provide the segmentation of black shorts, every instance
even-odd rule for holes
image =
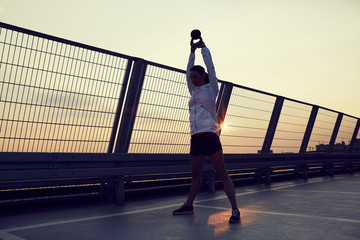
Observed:
[[[191,142],[190,155],[196,156],[204,154],[206,155],[210,155],[217,152],[221,149],[222,151],[222,146],[218,135],[214,133],[210,132],[205,132],[207,133],[196,134],[191,136]]]

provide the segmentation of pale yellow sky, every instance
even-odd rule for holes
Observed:
[[[86,0],[0,0],[0,21],[22,27],[91,45],[175,67],[184,69],[188,58],[190,35],[191,30],[197,28],[201,30],[205,42],[212,53],[218,77],[223,80],[325,107],[360,118],[360,0],[230,0],[226,1],[204,0],[197,1],[183,0],[106,0],[102,1]]]

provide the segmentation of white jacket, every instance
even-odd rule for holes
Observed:
[[[210,52],[208,48],[204,46],[201,50],[204,62],[206,66],[209,78],[209,84],[207,84],[197,87],[193,84],[190,78],[190,70],[194,65],[195,57],[195,53],[191,53],[189,59],[187,67],[186,77],[189,91],[190,91],[191,97],[189,101],[190,123],[191,135],[204,132],[211,132],[215,133],[219,136],[219,125],[217,120],[216,109],[216,105],[215,103],[218,92],[218,80],[216,76],[215,70]]]

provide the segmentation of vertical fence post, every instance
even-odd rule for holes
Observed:
[[[275,133],[278,122],[283,104],[285,98],[278,96],[276,100],[272,114],[268,127],[267,131],[262,148],[261,153],[270,153],[271,146]]]
[[[221,83],[220,88],[217,99],[216,106],[216,110],[220,109],[219,108],[221,97],[224,91],[224,86],[225,88],[226,83]]]
[[[334,127],[332,135],[330,141],[328,151],[329,153],[333,152],[333,148],[336,140],[339,129],[342,121],[343,115],[342,113],[339,113]]]
[[[313,128],[318,111],[319,107],[317,106],[313,106],[312,109],[308,122],[307,127],[305,131],[302,143],[300,149],[299,153],[305,153],[308,145]]]
[[[233,87],[233,84],[231,83],[223,83],[220,90],[217,102],[217,119],[219,124],[222,125],[225,119],[225,117],[227,109],[231,95]],[[221,133],[221,129],[220,127],[220,131]]]
[[[134,65],[132,71],[127,94],[125,99],[125,103],[119,130],[117,137],[115,148],[115,153],[127,153],[129,146],[135,120],[139,101],[140,99],[141,92],[144,81],[146,70],[147,65],[145,60],[136,58],[134,61]]]
[[[319,107],[317,106],[313,106],[312,109],[308,122],[307,127],[305,131],[302,143],[300,149],[299,153],[306,153],[306,151],[310,138],[313,128],[315,122]],[[302,172],[302,178],[305,180],[307,180],[308,176],[307,171],[308,173],[308,165],[306,164],[300,166],[296,166],[296,171],[299,171],[300,168]]]
[[[121,205],[123,205],[125,202],[125,183],[124,176],[120,176],[116,179],[115,180],[114,186],[115,188],[115,200],[116,204]]]
[[[266,135],[264,139],[263,145],[262,148],[261,153],[270,153],[270,151],[272,143],[275,133],[278,122],[282,108],[284,100],[284,98],[279,96],[276,99],[271,117],[268,127]],[[259,182],[264,174],[265,176],[265,184],[270,186],[271,182],[271,169],[268,167],[265,168],[259,169],[256,170],[256,178],[257,178]]]
[[[128,61],[124,77],[120,95],[114,120],[112,131],[110,138],[108,149],[108,153],[112,153],[113,151],[116,134],[119,126],[120,116],[121,116],[122,108],[126,91],[130,74],[131,69],[133,62],[132,60],[128,60]]]
[[[351,141],[349,145],[349,147],[348,152],[351,153],[352,153],[356,139],[359,131],[360,125],[360,118],[359,120],[358,118],[357,123],[355,127]]]

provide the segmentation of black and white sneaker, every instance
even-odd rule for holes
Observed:
[[[240,221],[240,211],[237,209],[232,209],[232,215],[229,220],[230,223],[239,223]]]
[[[193,207],[188,207],[184,202],[183,206],[178,209],[173,211],[173,215],[178,215],[189,214],[193,214],[194,212]]]

